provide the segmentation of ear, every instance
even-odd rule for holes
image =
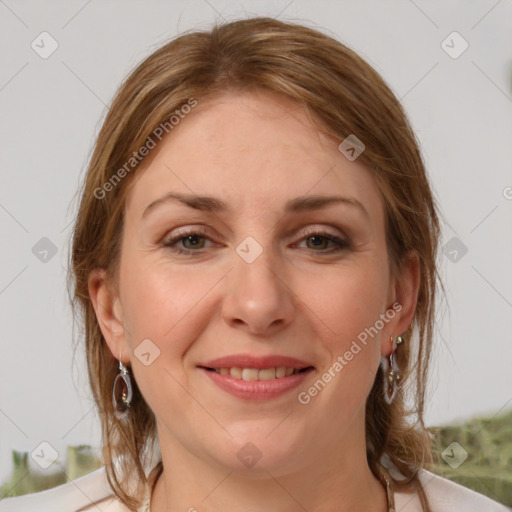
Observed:
[[[122,353],[121,361],[126,365],[130,360],[129,355],[130,351],[126,336],[126,331],[124,327],[122,307],[117,293],[113,288],[108,278],[106,270],[102,269],[95,269],[89,274],[88,285],[89,293],[94,310],[102,333],[114,357],[118,359]]]
[[[393,279],[390,289],[390,298],[388,308],[394,309],[396,313],[394,318],[389,324],[390,333],[393,339],[405,332],[413,320],[416,307],[420,281],[420,270],[419,255],[415,250],[411,250],[405,258],[397,274]],[[388,340],[384,339],[381,346],[381,355],[387,357],[392,351],[394,347],[388,336]],[[396,302],[395,309],[391,306]]]

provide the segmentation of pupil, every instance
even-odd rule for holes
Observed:
[[[194,246],[195,246],[198,244],[198,240],[199,236],[197,235],[190,235],[185,238],[185,245],[187,242],[189,243]]]
[[[310,240],[313,241],[313,245],[316,246],[321,245],[323,241],[323,237],[317,236],[314,236],[310,237]]]

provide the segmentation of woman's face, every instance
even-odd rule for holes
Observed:
[[[139,388],[156,417],[162,452],[167,449],[239,471],[272,470],[275,476],[308,465],[314,460],[364,449],[364,407],[382,356],[391,352],[390,337],[403,333],[411,321],[416,298],[417,273],[405,271],[399,281],[391,279],[385,241],[383,200],[370,171],[357,160],[350,161],[341,153],[336,142],[317,131],[304,110],[273,94],[230,94],[200,102],[174,129],[146,168],[136,177],[126,205],[117,295],[110,295],[104,281],[90,287],[102,329],[113,355],[129,362]],[[295,357],[311,369],[296,376],[285,376],[277,369],[280,393],[264,386],[276,386],[276,380],[245,384],[252,389],[236,394],[237,369],[226,376],[205,369],[214,358],[239,355]],[[244,378],[274,377],[273,369],[264,372],[244,371]],[[218,366],[252,368],[256,362],[222,363]],[[292,362],[262,362],[263,367],[292,367]],[[181,201],[169,195],[184,196]]]

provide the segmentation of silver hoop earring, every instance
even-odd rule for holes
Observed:
[[[127,368],[123,364],[121,360],[121,356],[120,354],[119,363],[119,367],[120,373],[116,376],[113,384],[112,401],[115,416],[119,419],[125,419],[128,414],[133,394],[131,379]]]
[[[381,362],[384,376],[384,398],[388,404],[392,403],[396,396],[397,392],[400,388],[400,372],[394,354],[400,344],[404,341],[402,337],[398,336],[395,342],[396,346],[386,360],[384,357]],[[391,340],[393,343],[393,339],[391,336]]]

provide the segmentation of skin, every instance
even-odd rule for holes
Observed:
[[[418,258],[412,254],[397,277],[390,275],[384,228],[384,202],[370,171],[357,160],[349,161],[338,149],[339,142],[319,132],[304,109],[271,93],[230,93],[204,100],[170,133],[145,169],[137,174],[127,200],[118,283],[111,283],[106,272],[98,268],[89,278],[89,290],[104,337],[113,355],[128,364],[147,403],[155,413],[164,469],[152,496],[151,512],[241,510],[248,511],[387,511],[385,490],[367,466],[365,442],[365,404],[381,359],[394,349],[391,340],[406,330],[413,318],[419,282]],[[294,356],[316,366],[303,385],[279,398],[261,402],[244,401],[220,390],[196,366],[219,356],[247,352],[257,355],[281,354]],[[397,301],[403,307],[306,406],[296,398],[322,376],[365,328],[373,325]],[[339,203],[317,210],[283,215],[286,201],[304,195],[335,195],[351,196],[361,202],[369,216],[354,207]],[[192,209],[176,201],[159,204],[140,219],[147,205],[169,192],[213,196],[224,200],[232,211],[214,213]],[[199,256],[178,254],[162,244],[185,227],[209,227],[212,231],[194,244],[182,239],[175,246],[197,252]],[[234,251],[247,236],[253,236],[264,252],[249,264]],[[138,360],[133,350],[147,337],[161,353],[148,367]],[[245,467],[236,454],[249,441],[263,454],[254,467]],[[334,251],[337,245],[323,238],[311,240],[304,229],[313,227],[350,242],[350,247]]]

